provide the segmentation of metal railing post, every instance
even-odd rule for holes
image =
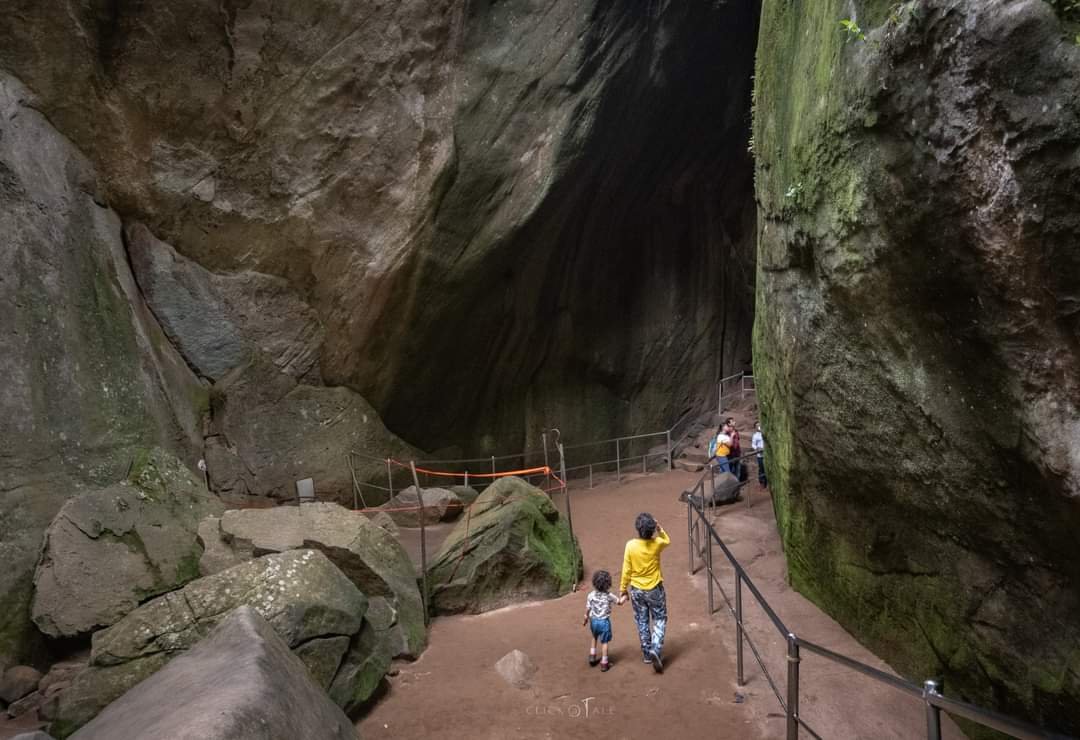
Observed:
[[[467,470],[466,469],[464,476],[464,487],[468,488],[469,484],[469,474]]]
[[[941,709],[930,702],[930,696],[937,693],[938,686],[936,681],[931,680],[924,681],[923,694],[924,700],[926,704],[926,713],[927,735],[928,740],[941,740]]]
[[[673,450],[671,438],[671,429],[668,429],[666,433],[667,456],[668,468],[669,473],[673,470]]]
[[[642,473],[645,474],[647,473],[647,454],[642,456]]]
[[[491,458],[491,471],[493,475],[496,473],[496,460],[494,455],[492,455]]]
[[[690,498],[687,502],[687,514],[688,536],[687,538],[689,551],[689,574],[694,576],[694,554],[693,531],[693,491],[691,491]]]
[[[707,463],[709,466],[710,476],[710,489],[708,499],[713,510],[714,515],[715,513],[715,493],[716,489],[715,484],[715,472],[716,468],[711,463]]]
[[[737,633],[737,686],[745,686],[744,670],[743,647],[744,637],[743,633],[742,610],[742,575],[736,570],[735,603],[735,613]]]
[[[797,740],[799,733],[799,670],[800,660],[799,647],[796,636],[790,632],[787,636],[787,720],[787,729],[786,736],[787,740]]]
[[[620,448],[620,440],[616,438],[616,454],[617,476],[617,483],[621,483],[621,471]]]
[[[589,473],[589,489],[593,489],[593,467],[591,462],[588,467]]]
[[[392,478],[391,459],[387,457],[386,461],[386,465],[388,478],[388,484],[389,494],[390,498],[394,498],[394,494]]]
[[[430,601],[427,576],[426,535],[426,528],[425,524],[426,514],[423,499],[423,492],[420,487],[414,460],[409,462],[414,483],[416,487],[420,516],[421,574],[421,596],[424,614],[424,625],[430,624]]]
[[[546,432],[542,433],[542,437],[544,460],[544,467],[550,467],[549,458],[547,439]],[[523,455],[523,468],[526,462]]]
[[[715,612],[714,587],[713,558],[713,540],[709,527],[704,527],[704,535],[707,541],[706,552],[706,559],[708,604],[710,618]]]

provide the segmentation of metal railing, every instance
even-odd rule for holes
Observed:
[[[734,397],[743,398],[748,394],[757,392],[753,374],[743,371],[720,379],[717,383],[717,414],[723,415],[725,399],[730,399]]]
[[[468,458],[414,461],[417,467],[448,472],[458,471],[461,479],[453,482],[482,489],[490,481],[469,478],[473,474],[533,467],[542,465],[556,470],[555,457],[557,447],[561,447],[570,461],[564,471],[572,478],[588,479],[588,487],[592,489],[596,472],[615,472],[617,482],[621,483],[624,476],[634,472],[645,473],[661,464],[669,471],[673,469],[674,460],[693,421],[709,408],[693,407],[683,412],[673,425],[664,430],[571,445],[561,445],[558,429],[545,430],[541,435],[543,448],[505,455]],[[347,456],[354,492],[354,508],[364,501],[363,490],[369,489],[391,497],[412,483],[400,470],[396,470],[392,459],[351,451]],[[386,470],[386,485],[360,479],[356,472],[360,460],[384,465]],[[543,474],[523,475],[531,484]],[[421,471],[420,480],[431,485],[431,478]],[[653,440],[656,444],[648,445],[646,440]],[[563,478],[568,487],[571,480]]]
[[[738,686],[746,685],[744,669],[744,643],[748,645],[757,664],[786,715],[786,736],[788,740],[797,740],[801,728],[814,738],[822,738],[802,718],[799,708],[801,651],[805,650],[924,702],[926,718],[926,735],[929,740],[941,740],[941,710],[1023,740],[1050,739],[1065,740],[1067,736],[1048,732],[1035,726],[965,702],[943,696],[936,681],[928,680],[921,685],[890,674],[800,637],[782,621],[716,531],[705,512],[705,487],[709,473],[700,478],[687,499],[687,519],[690,575],[696,574],[695,558],[699,555],[706,570],[709,615],[715,613],[715,589],[719,590],[736,625],[736,669]],[[783,693],[766,666],[760,650],[746,629],[743,607],[743,589],[747,590],[787,645],[787,677]],[[713,543],[718,546],[735,573],[734,598],[730,598],[717,576],[713,566]]]

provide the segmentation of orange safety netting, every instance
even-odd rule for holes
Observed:
[[[531,468],[491,473],[453,472],[439,471],[417,467],[415,469],[417,473],[424,473],[428,475],[447,477],[493,478],[544,473],[558,479],[553,470],[548,465]],[[396,460],[390,459],[391,464],[406,469],[411,469],[411,466]]]
[[[554,490],[560,490],[565,488],[565,482],[557,476],[549,466],[539,466],[539,467],[509,471],[504,471],[493,473],[479,473],[438,471],[416,467],[414,472],[436,476],[458,478],[482,478],[486,479],[538,474],[544,474],[553,479],[558,484],[556,489],[540,489],[550,494]],[[413,506],[397,507],[367,507],[353,510],[359,512],[389,512],[418,511],[425,507],[418,504]],[[412,470],[412,466],[388,457],[387,461],[391,464],[405,469]],[[471,510],[471,506],[464,507]],[[504,503],[512,499],[507,499]]]

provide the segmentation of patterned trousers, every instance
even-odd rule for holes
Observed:
[[[654,588],[649,590],[641,590],[633,587],[629,589],[634,618],[643,652],[654,650],[659,653],[662,649],[666,630],[667,614],[666,593],[662,582]]]

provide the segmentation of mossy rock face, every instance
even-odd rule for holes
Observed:
[[[163,337],[143,303],[127,265],[119,215],[100,204],[106,201],[92,164],[36,109],[35,95],[7,73],[0,71],[0,233],[4,239],[0,265],[0,370],[4,389],[0,396],[0,563],[0,661],[19,663],[41,659],[44,642],[31,621],[32,579],[46,529],[68,499],[85,491],[119,483],[139,451],[157,444],[171,448],[193,463],[205,400],[202,386]]]
[[[924,2],[765,0],[756,71],[755,143],[760,232],[755,337],[755,375],[769,453],[765,460],[792,584],[910,679],[944,678],[945,692],[1072,734],[1080,733],[1080,557],[1074,541],[1080,525],[1080,355],[1076,303],[1080,290],[1080,260],[1074,242],[1080,226],[1080,161],[1048,152],[1073,152],[1080,137],[1080,50],[1070,46],[1061,22],[1043,0]],[[843,29],[841,19],[856,22],[864,39]]]
[[[544,492],[520,479],[511,477],[498,480],[480,495],[447,538],[428,569],[432,608],[438,613],[479,613],[524,600],[552,598],[568,593],[580,577],[581,552],[565,521]]]
[[[49,527],[34,578],[33,621],[42,632],[53,637],[73,637],[113,624],[152,596],[177,588],[199,576],[198,563],[203,550],[197,539],[197,527],[203,517],[222,513],[224,506],[183,463],[168,453],[158,449],[138,454],[126,484],[85,492],[68,501]]]

